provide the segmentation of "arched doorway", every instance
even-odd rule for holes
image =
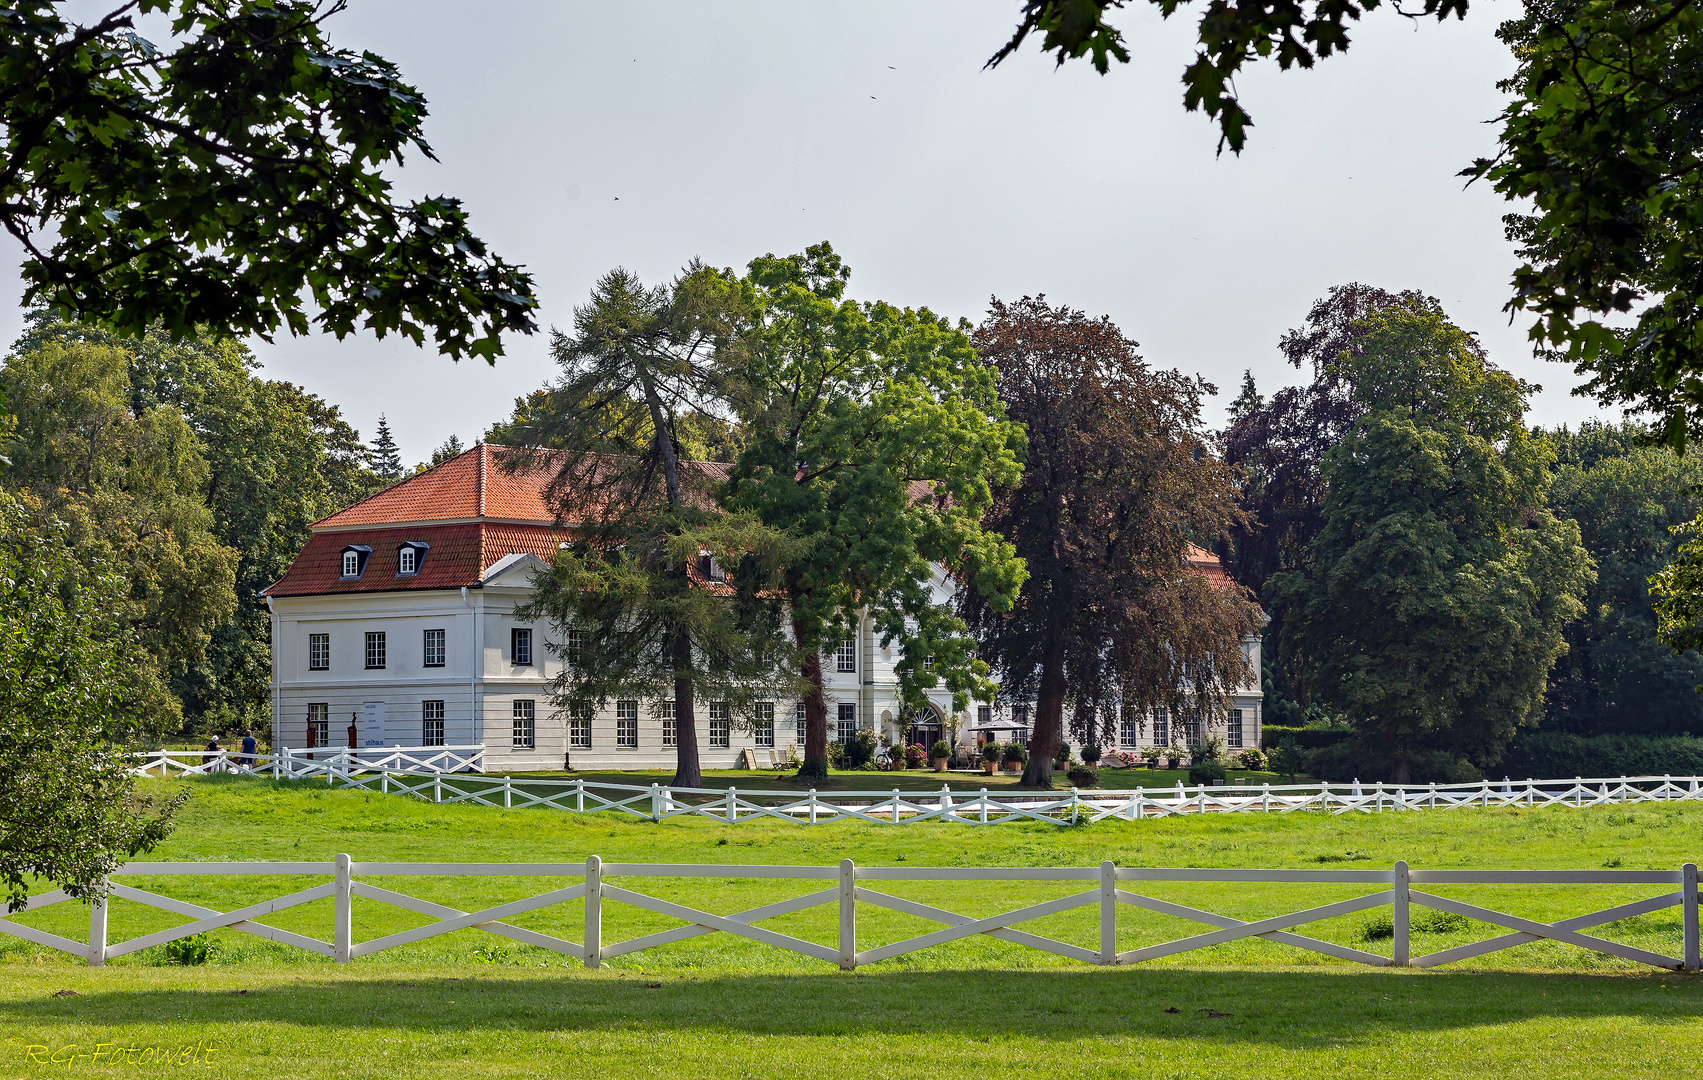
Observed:
[[[931,748],[934,742],[945,738],[945,726],[943,716],[936,705],[929,703],[919,710],[907,706],[900,712],[900,727],[907,744],[920,744],[926,749]]]

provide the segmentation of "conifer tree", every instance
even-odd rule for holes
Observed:
[[[378,424],[377,434],[368,453],[369,466],[374,473],[386,481],[395,481],[402,477],[403,469],[399,450],[391,434],[385,415],[381,414]]]

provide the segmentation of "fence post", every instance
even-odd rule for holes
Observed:
[[[1102,862],[1100,869],[1100,951],[1099,964],[1112,965],[1116,963],[1116,910],[1117,904],[1114,862],[1108,860]]]
[[[576,778],[576,812],[584,812],[584,782],[583,778]]]
[[[1684,945],[1684,971],[1698,971],[1700,967],[1698,894],[1698,876],[1696,864],[1687,862],[1682,868],[1682,918]]]
[[[589,969],[599,969],[601,960],[601,900],[602,890],[600,857],[594,855],[587,857],[585,875],[584,926],[585,967]]]
[[[1395,862],[1393,880],[1393,917],[1393,966],[1409,967],[1409,898],[1410,876],[1408,864],[1404,860]]]
[[[943,782],[940,800],[941,820],[950,819],[953,815],[953,805],[951,791],[949,784]]]
[[[812,788],[809,791],[808,803],[809,823],[813,824],[817,823],[817,794],[816,789]]]
[[[730,823],[736,823],[736,787],[730,785],[726,797],[726,807],[727,821]]]
[[[1270,783],[1265,781],[1262,785],[1262,812],[1270,813]]]
[[[1144,788],[1137,787],[1131,797],[1129,807],[1129,820],[1140,820],[1143,816],[1143,806]]]
[[[980,789],[980,824],[987,825],[988,817],[988,791],[985,787]]]
[[[503,789],[505,809],[512,808],[512,779],[505,775]]]
[[[651,786],[651,806],[653,823],[660,821],[661,813],[661,790],[659,784],[653,783]]]
[[[1481,808],[1488,808],[1488,797],[1490,790],[1490,782],[1486,779],[1481,782]]]
[[[349,964],[351,957],[352,933],[352,901],[350,868],[351,860],[349,854],[340,853],[335,858],[334,925],[333,929],[334,963]]]
[[[1375,788],[1376,812],[1381,814],[1383,808],[1384,798],[1384,785],[1382,781],[1378,781]]]
[[[442,773],[435,773],[433,779],[433,803],[441,803],[442,783]]]
[[[104,967],[107,942],[107,909],[105,892],[108,881],[103,877],[101,884],[101,894],[94,899],[90,907],[90,937],[87,958],[89,967]]]
[[[839,889],[839,919],[838,940],[840,969],[848,971],[856,967],[855,933],[856,920],[855,909],[855,868],[853,860],[846,858],[840,862]]]
[[[892,803],[891,812],[892,822],[896,824],[900,819],[900,790],[896,788],[892,790]]]
[[[388,771],[381,772],[381,793],[388,793]]]

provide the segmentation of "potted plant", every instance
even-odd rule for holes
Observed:
[[[947,772],[948,763],[951,753],[951,746],[942,738],[935,741],[930,749],[931,758],[934,770],[938,772]]]
[[[919,743],[913,743],[906,747],[905,754],[906,763],[908,768],[923,768],[927,762],[928,757],[926,749]]]
[[[1021,773],[1028,759],[1027,749],[1020,743],[1014,740],[1004,745],[1002,757],[1006,773]]]
[[[1055,767],[1062,770],[1070,763],[1071,753],[1071,746],[1066,742],[1061,739],[1058,744],[1055,756]]]
[[[1086,745],[1082,748],[1080,756],[1083,764],[1092,767],[1096,767],[1102,759],[1102,750],[1096,745]]]
[[[1161,756],[1161,748],[1153,746],[1145,749],[1142,756],[1142,760],[1145,767],[1154,770],[1158,769]]]
[[[981,754],[986,775],[994,775],[1003,754],[1003,748],[999,742],[991,740],[982,745]]]
[[[1170,770],[1176,770],[1180,768],[1182,759],[1180,749],[1176,747],[1166,747],[1165,752],[1166,767]]]

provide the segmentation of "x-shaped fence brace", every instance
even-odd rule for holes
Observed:
[[[93,903],[88,945],[3,918],[0,932],[87,958],[92,964],[215,929],[235,930],[330,957],[341,962],[471,928],[580,959],[590,968],[607,959],[720,932],[851,968],[980,935],[1094,964],[1133,964],[1254,937],[1368,965],[1434,968],[1546,938],[1655,967],[1699,970],[1698,885],[1695,864],[1671,871],[1411,871],[1401,862],[1390,871],[1117,868],[1109,861],[1095,868],[860,868],[846,859],[838,867],[606,864],[594,856],[582,863],[506,864],[355,863],[342,854],[333,863],[131,863],[120,875],[304,875],[332,873],[332,880],[225,913],[113,881],[107,895],[190,917],[191,922],[110,945],[106,940],[106,902]],[[1119,882],[1323,883],[1379,887],[1377,891],[1280,915],[1244,920],[1119,888]],[[1412,884],[1679,885],[1675,891],[1548,923],[1413,889]],[[859,881],[1092,881],[1098,888],[979,918],[868,888]],[[831,887],[724,916],[605,882],[607,878],[838,879]],[[584,877],[581,882],[470,912],[352,879],[356,873],[373,876]],[[1409,906],[1430,907],[1513,932],[1409,959]],[[1393,957],[1293,933],[1297,926],[1385,906],[1393,907]],[[1585,929],[1673,907],[1682,908],[1682,956],[1677,958],[1578,932]],[[1116,949],[1116,912],[1120,904],[1213,926],[1213,930],[1121,952]],[[856,948],[856,906],[859,902],[943,924],[945,928],[861,951]],[[431,917],[428,924],[358,943],[353,941],[351,903],[356,896]],[[1016,929],[1017,924],[1095,904],[1101,909],[1098,950]],[[606,899],[679,920],[684,925],[605,945],[601,913]],[[820,944],[755,924],[830,903],[839,905],[838,947]],[[576,900],[584,900],[583,944],[509,924],[507,918]],[[333,900],[333,940],[328,942],[257,922],[260,918],[328,897]],[[30,897],[26,911],[67,900],[61,889]]]

